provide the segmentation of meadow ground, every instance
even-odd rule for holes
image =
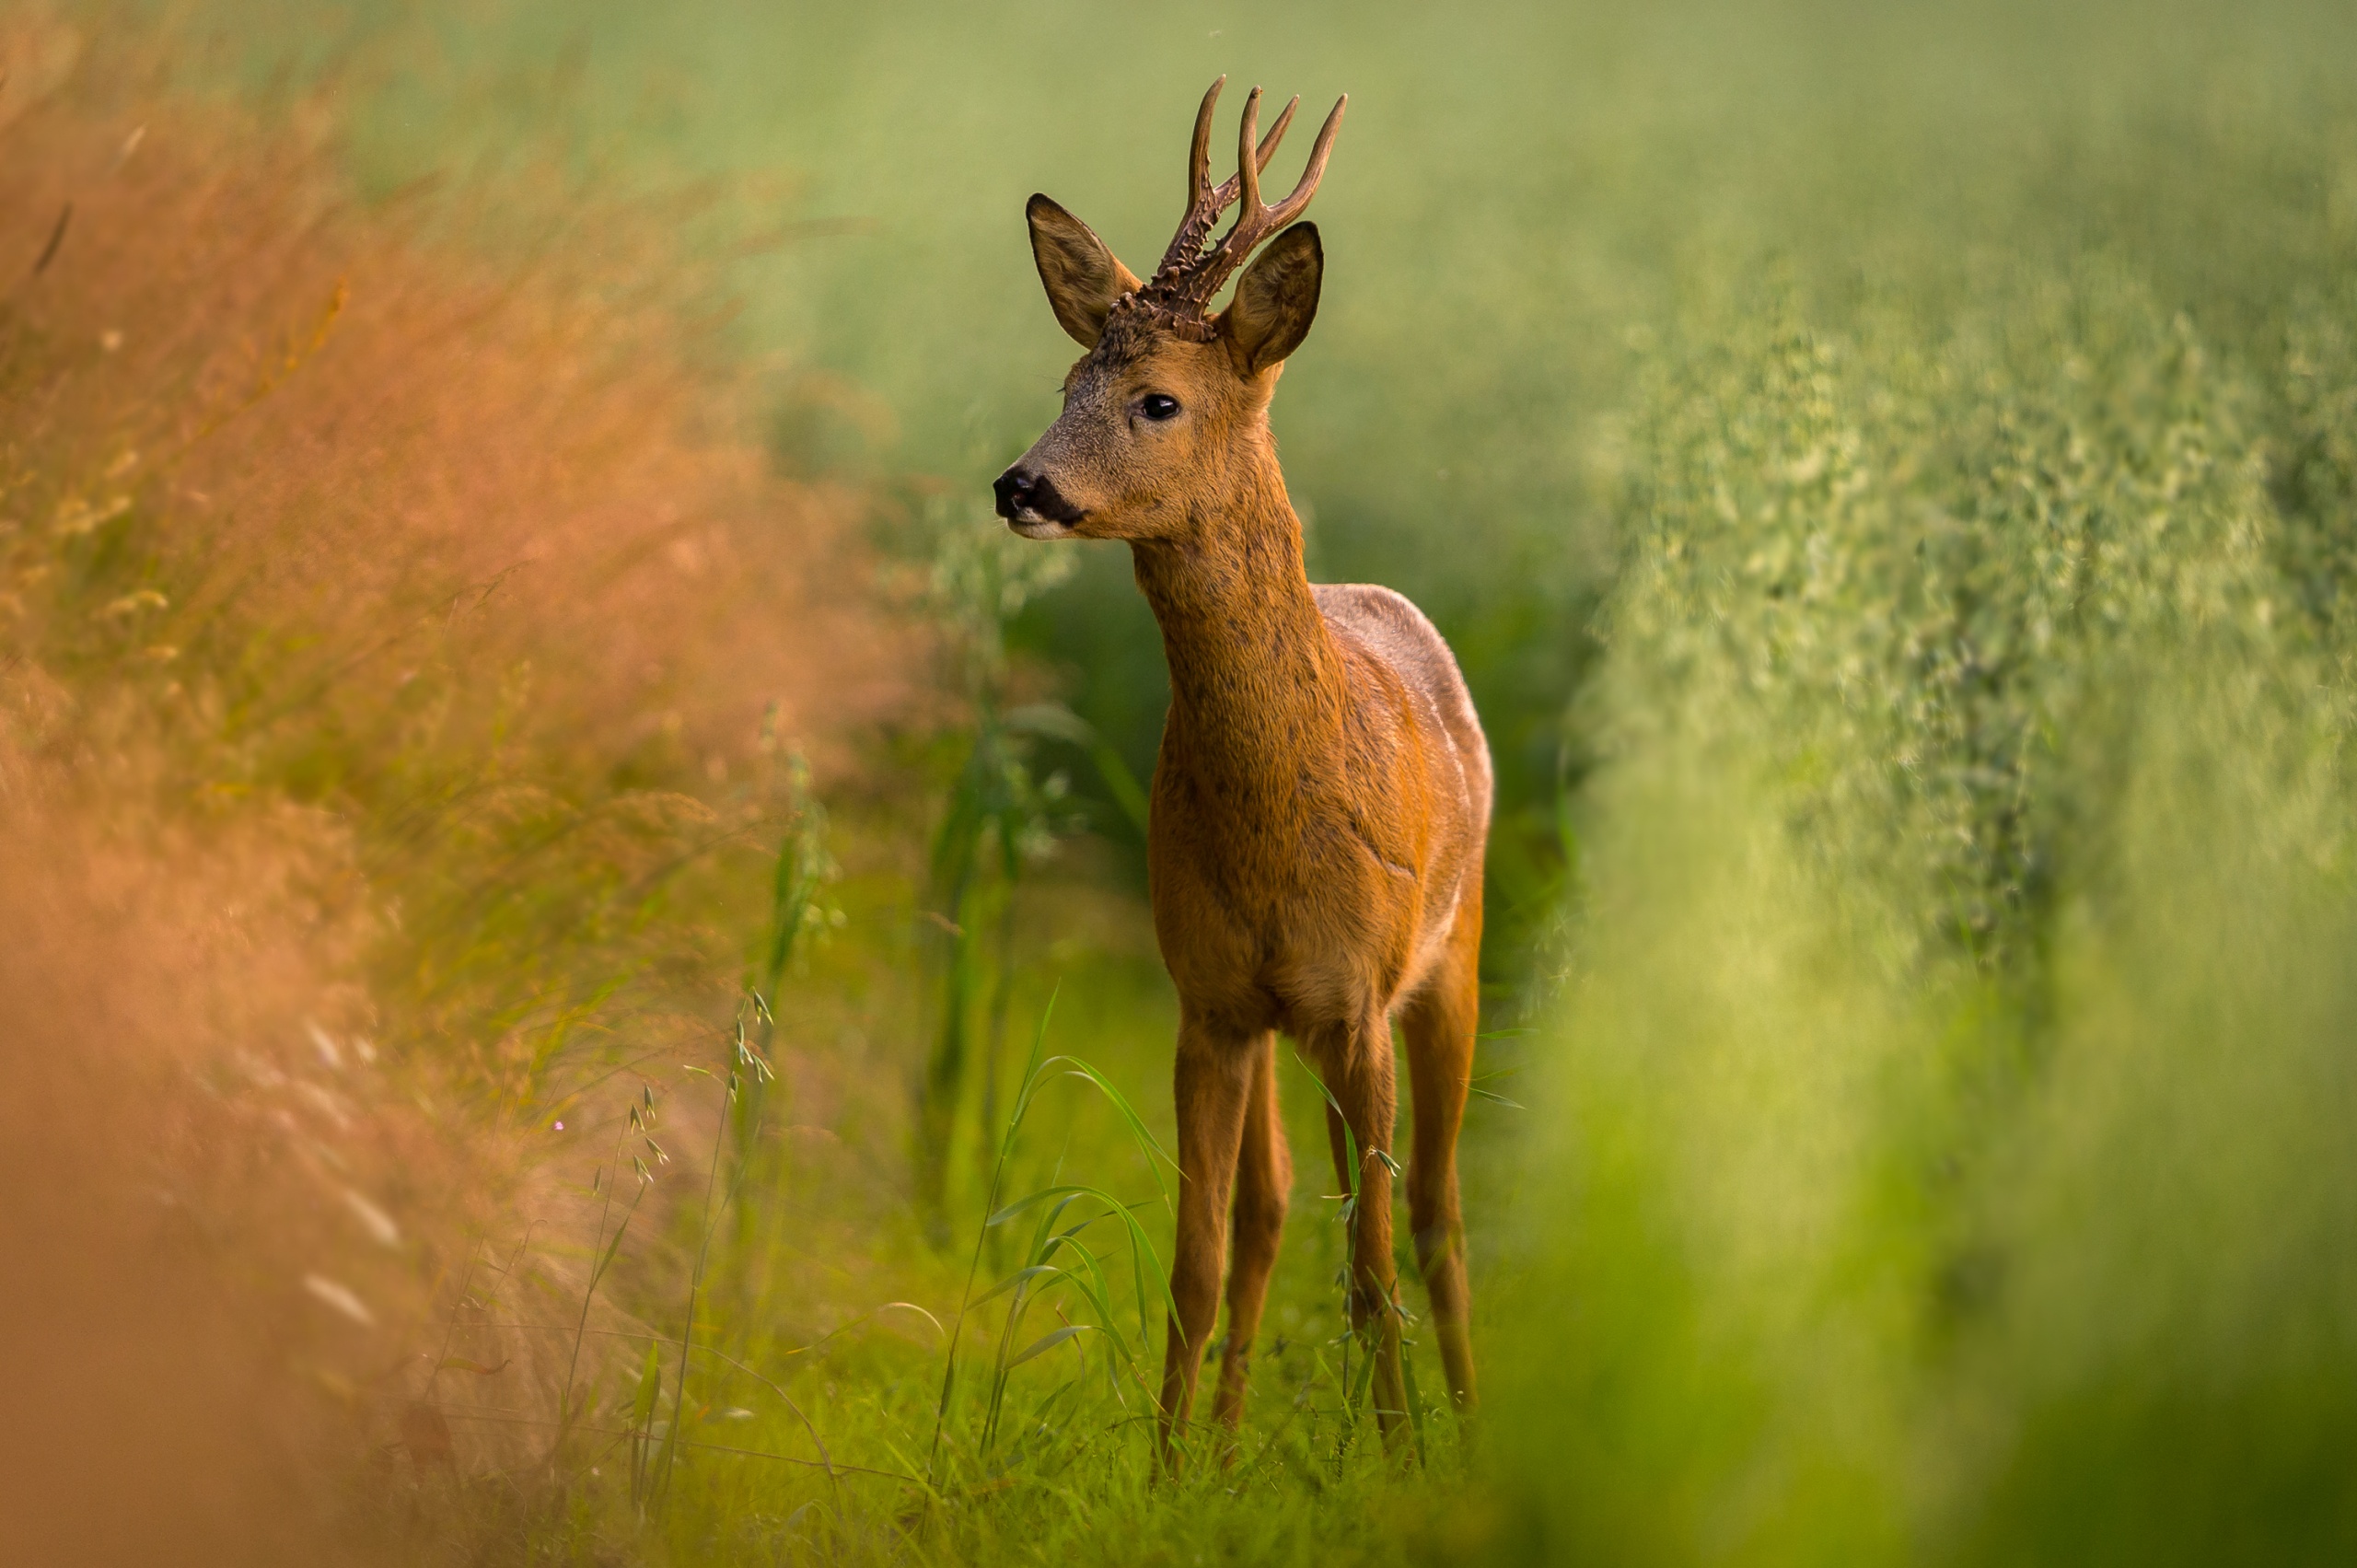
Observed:
[[[14,1178],[0,1225],[18,1407],[0,1439],[0,1508],[38,1562],[2341,1562],[2357,1548],[2357,1214],[2351,592],[2357,545],[2357,21],[2328,6],[1285,8],[1250,17],[1199,8],[307,6],[19,6],[0,18],[0,1127]],[[1283,1060],[1297,1191],[1244,1429],[1157,1481],[1149,1388],[1160,1355],[1172,1002],[1143,911],[1138,796],[1163,703],[1155,641],[1118,554],[1013,541],[987,517],[986,480],[1047,421],[1067,349],[1037,295],[1016,214],[1045,188],[1140,261],[1161,246],[1187,110],[1217,72],[1353,104],[1317,213],[1333,269],[1274,416],[1320,577],[1386,580],[1423,602],[1457,647],[1499,753],[1487,1015],[1466,1173],[1486,1408],[1469,1435],[1418,1344],[1413,1453],[1382,1454],[1337,1283],[1343,1257],[1314,1078]]]

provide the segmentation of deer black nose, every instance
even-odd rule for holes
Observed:
[[[1010,520],[1016,518],[1020,511],[1025,510],[1039,486],[1040,477],[1024,469],[1018,464],[1008,469],[996,479],[993,487],[997,515]]]
[[[1004,471],[993,484],[997,514],[1016,524],[1052,523],[1070,526],[1086,515],[1061,493],[1050,474],[1018,464]]]

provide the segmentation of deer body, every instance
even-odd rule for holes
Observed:
[[[1174,692],[1154,781],[1149,843],[1154,907],[1160,943],[1181,997],[1208,1019],[1306,1039],[1317,1028],[1393,1009],[1438,963],[1470,881],[1476,888],[1490,781],[1478,726],[1438,636],[1408,601],[1379,587],[1309,585],[1296,566],[1290,580],[1206,582],[1203,568],[1140,546],[1137,574],[1163,627]]]
[[[1225,1272],[1230,1330],[1213,1413],[1233,1426],[1285,1214],[1292,1167],[1275,1102],[1274,1035],[1292,1037],[1326,1085],[1337,1179],[1353,1194],[1352,1315],[1376,1356],[1374,1398],[1387,1443],[1407,1413],[1392,1263],[1390,1156],[1396,1109],[1391,1020],[1401,1022],[1417,1109],[1408,1181],[1411,1220],[1451,1392],[1463,1407],[1474,1394],[1454,1154],[1476,1036],[1481,866],[1492,789],[1486,745],[1457,665],[1436,631],[1404,598],[1378,587],[1310,584],[1265,413],[1284,358],[1306,333],[1323,269],[1313,227],[1284,228],[1215,320],[1202,312],[1225,273],[1306,203],[1341,113],[1338,104],[1294,198],[1261,208],[1256,180],[1293,110],[1256,147],[1253,103],[1245,115],[1237,180],[1211,189],[1204,147],[1217,83],[1198,117],[1189,219],[1153,283],[1142,285],[1079,223],[1041,196],[1030,205],[1035,254],[1059,319],[1090,351],[1066,380],[1064,414],[998,482],[1000,511],[1027,536],[1123,538],[1163,636],[1173,693],[1150,796],[1149,867],[1156,937],[1181,1002],[1175,1078],[1181,1181],[1162,1411],[1164,1438],[1188,1419]],[[1202,252],[1211,220],[1240,187],[1249,204],[1220,249]]]

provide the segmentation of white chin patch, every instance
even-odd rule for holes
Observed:
[[[1073,537],[1074,530],[1069,524],[1042,517],[1028,517],[1010,520],[1009,527],[1021,536],[1035,540],[1052,540]]]

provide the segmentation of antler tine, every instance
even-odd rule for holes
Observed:
[[[1209,141],[1216,102],[1226,79],[1224,73],[1211,86],[1202,101],[1192,138],[1187,201],[1190,210],[1209,192]]]
[[[1249,222],[1260,210],[1259,180],[1260,162],[1257,154],[1257,111],[1262,89],[1256,86],[1248,99],[1239,125],[1237,164],[1244,206],[1238,224]]]
[[[1265,171],[1290,123],[1299,101],[1297,95],[1287,106],[1271,130],[1260,139],[1256,156],[1258,170]],[[1236,202],[1241,182],[1240,168],[1239,173],[1232,176],[1213,193],[1213,206],[1221,213]]]
[[[1276,208],[1269,210],[1268,229],[1272,231],[1288,224],[1306,207],[1321,179],[1347,103],[1347,93],[1340,98],[1321,128],[1304,172],[1294,190]]]
[[[1258,169],[1263,171],[1271,160],[1295,115],[1300,100],[1296,94],[1286,105],[1275,123],[1260,142],[1256,155]]]

